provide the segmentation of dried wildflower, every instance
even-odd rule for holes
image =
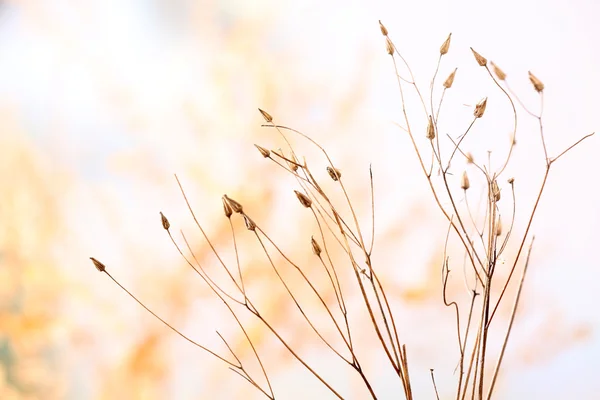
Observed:
[[[229,218],[231,217],[233,210],[232,212],[232,208],[224,195],[222,199],[224,211],[226,217]]]
[[[341,172],[339,169],[328,166],[327,169],[326,167],[328,173],[332,180],[337,181],[341,178]]]
[[[105,268],[104,264],[92,257],[90,257],[96,269],[100,272],[104,272],[106,268]]]
[[[452,85],[454,80],[457,69],[455,67],[455,69],[448,77],[444,82],[443,84],[444,88],[448,89],[451,88]]]
[[[487,103],[487,97],[486,97],[477,104],[475,108],[474,115],[477,118],[481,118],[483,115],[485,111]]]
[[[448,53],[450,45],[452,33],[450,33],[445,41],[440,48],[440,55],[444,55]]]
[[[543,91],[544,89],[544,84],[534,75],[529,71],[528,72],[529,78],[534,87],[535,90],[539,93]]]
[[[233,211],[233,212],[240,213],[240,214],[243,213],[243,208],[241,204],[234,200],[230,198],[225,194],[223,197],[223,198],[229,205]]]
[[[384,25],[382,24],[381,20],[379,20],[379,24],[382,35],[387,36],[388,36],[388,31]]]
[[[490,63],[491,65],[495,74],[500,81],[504,81],[506,79],[506,75],[495,63],[491,62]]]
[[[271,115],[267,112],[259,108],[258,110],[262,115],[266,121],[267,122],[272,122],[273,119]]]
[[[270,151],[267,149],[260,146],[256,144],[255,145],[255,146],[259,151],[264,158],[269,158],[270,156]]]
[[[478,53],[471,47],[471,51],[472,51],[477,62],[480,66],[486,66],[487,64],[487,59]]]
[[[432,140],[435,138],[435,129],[433,121],[431,114],[429,117],[427,130],[426,137],[427,139]]]
[[[245,224],[247,229],[251,231],[255,231],[256,227],[256,225],[246,214],[243,215]]]
[[[169,230],[170,226],[170,224],[168,220],[161,211],[160,213],[162,225],[165,230]]]
[[[507,182],[512,185],[514,184],[514,177],[512,177],[508,179]]]
[[[461,178],[461,189],[465,190],[465,191],[469,189],[470,187],[470,182],[466,171],[464,171]]]
[[[307,196],[304,194],[296,190],[294,191],[298,199],[303,206],[307,208],[310,208],[312,204],[312,200]]]
[[[394,53],[394,48],[393,44],[389,38],[390,37],[386,37],[386,50],[389,55],[393,55]]]
[[[473,164],[474,163],[474,159],[473,155],[469,152],[468,151],[465,155],[467,163],[469,164]]]
[[[496,236],[500,236],[502,233],[502,222],[500,218],[499,218],[496,224],[495,230],[495,234]]]
[[[321,252],[321,248],[317,241],[311,235],[311,244],[312,250],[314,254],[320,257]]]
[[[500,200],[501,196],[501,192],[496,180],[495,179],[492,183],[491,187],[493,198],[494,196],[494,201],[497,202]]]

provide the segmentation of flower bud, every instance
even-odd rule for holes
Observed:
[[[495,63],[491,62],[490,63],[491,65],[495,74],[500,81],[504,81],[506,79],[506,75]]]
[[[256,227],[256,225],[248,216],[244,214],[243,216],[245,224],[247,229],[251,231],[255,231]]]
[[[315,237],[311,237],[311,244],[312,250],[314,254],[320,257],[321,252],[321,248],[317,241],[313,238]]]
[[[264,148],[260,146],[255,144],[255,146],[259,151],[264,158],[269,158],[270,156],[270,152],[269,150]]]
[[[452,85],[454,80],[457,69],[455,67],[455,69],[448,77],[444,82],[443,84],[444,88],[448,89],[451,88]]]
[[[99,272],[104,272],[106,268],[105,268],[104,264],[92,257],[90,257],[94,265]]]
[[[230,218],[232,214],[232,208],[226,198],[226,196],[223,196],[222,199],[225,216],[228,218]]]
[[[233,212],[240,213],[240,214],[243,213],[243,208],[241,204],[234,200],[230,198],[225,194],[222,198],[226,201],[233,211]]]
[[[341,172],[339,169],[328,166],[327,169],[326,167],[328,173],[332,180],[337,181],[341,178]]]
[[[161,211],[160,213],[162,225],[165,230],[169,230],[170,226],[170,224],[168,220]]]
[[[296,190],[294,191],[298,199],[303,206],[307,208],[310,208],[312,204],[312,200],[307,196],[304,194]]]
[[[535,90],[539,93],[543,91],[544,89],[544,84],[534,75],[529,71],[528,72],[529,78],[534,87]]]
[[[470,182],[466,171],[464,171],[461,178],[461,189],[465,190],[465,191],[469,189],[470,187]]]
[[[262,115],[266,121],[267,122],[272,122],[273,119],[271,115],[267,112],[259,108],[258,110]]]
[[[386,37],[386,50],[389,55],[393,55],[394,53],[394,48],[393,44],[389,38],[390,37]]]
[[[427,139],[432,140],[435,138],[435,128],[433,122],[432,116],[430,115],[429,117],[427,130],[426,137]]]
[[[379,24],[382,35],[387,36],[388,36],[388,31],[384,25],[382,24],[381,20],[379,20]]]
[[[494,196],[494,201],[497,202],[500,200],[501,196],[501,192],[499,188],[496,180],[495,179],[492,183],[492,187],[491,187],[493,198]]]
[[[445,41],[440,48],[440,54],[443,55],[447,54],[449,50],[451,39],[451,37],[452,33],[450,33]]]
[[[485,111],[487,103],[487,97],[486,97],[477,104],[475,108],[474,115],[477,118],[481,118],[483,115]]]
[[[477,62],[480,66],[486,66],[487,64],[487,59],[478,53],[471,47],[471,51],[472,51]]]

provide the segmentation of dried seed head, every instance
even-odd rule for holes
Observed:
[[[162,225],[165,230],[169,230],[170,226],[170,224],[168,220],[161,211],[160,213]]]
[[[492,183],[492,187],[491,187],[493,198],[494,196],[494,201],[497,202],[500,200],[501,196],[501,192],[496,180],[495,179]]]
[[[487,59],[478,53],[471,47],[471,51],[472,51],[477,62],[480,66],[486,66],[487,64]]]
[[[100,272],[104,272],[106,268],[105,268],[104,264],[92,257],[90,257],[96,269]]]
[[[266,121],[267,122],[272,122],[273,119],[271,115],[267,112],[259,108],[258,110],[262,115]]]
[[[475,108],[474,115],[477,118],[481,118],[483,115],[485,111],[487,103],[487,97],[486,97],[477,104]]]
[[[312,250],[314,254],[320,257],[321,252],[321,248],[317,241],[311,235],[311,244]]]
[[[470,187],[470,182],[466,171],[464,171],[461,178],[461,189],[465,190],[465,191],[469,189]]]
[[[465,156],[468,164],[472,164],[474,163],[474,159],[472,154],[470,152],[466,152],[468,153],[465,153]]]
[[[291,170],[295,172],[298,170],[298,161],[294,154],[292,153],[290,158],[291,158],[292,163],[288,161],[288,165]]]
[[[255,231],[256,227],[256,225],[247,215],[243,214],[245,224],[247,229],[251,231]]]
[[[534,87],[535,90],[539,93],[543,91],[544,89],[544,84],[534,75],[529,71],[528,72],[529,78]]]
[[[341,178],[341,172],[339,169],[328,166],[327,169],[326,167],[328,173],[332,180],[337,181]]]
[[[255,146],[259,151],[264,158],[269,158],[270,156],[270,151],[267,149],[260,146],[256,144],[255,145]]]
[[[386,50],[389,55],[393,55],[394,53],[394,48],[393,44],[389,38],[390,37],[386,37]]]
[[[448,89],[451,88],[452,85],[454,80],[457,69],[455,67],[455,69],[448,77],[444,82],[443,84],[444,88]]]
[[[512,185],[514,184],[514,177],[512,177],[508,179],[507,182]]]
[[[504,81],[506,79],[506,75],[495,63],[491,62],[490,63],[491,65],[495,74],[500,81]]]
[[[298,199],[303,206],[307,208],[310,208],[312,204],[312,200],[307,196],[304,194],[296,190],[294,191]]]
[[[430,115],[429,117],[427,131],[426,135],[427,139],[432,140],[435,138],[435,128],[433,122],[432,116]]]
[[[226,217],[229,218],[231,217],[233,210],[232,212],[232,208],[229,203],[225,196],[223,196],[222,199],[224,212]]]
[[[243,208],[241,204],[234,200],[230,198],[225,194],[223,197],[224,201],[226,201],[233,211],[233,212],[240,213],[240,214],[243,213]]]
[[[495,234],[496,236],[500,236],[502,233],[502,222],[500,218],[497,221],[495,229]]]
[[[451,37],[452,33],[450,33],[447,38],[444,42],[440,48],[440,54],[443,55],[447,54],[449,50],[451,39]]]
[[[382,24],[381,20],[379,20],[379,24],[382,35],[387,36],[388,36],[388,31],[384,25]]]

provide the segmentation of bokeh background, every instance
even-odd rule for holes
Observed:
[[[470,45],[507,71],[513,87],[533,109],[539,106],[525,74],[531,70],[546,83],[545,122],[549,153],[556,154],[581,136],[599,128],[600,91],[599,4],[594,1],[326,1],[58,0],[50,1],[4,0],[0,10],[0,399],[140,399],[259,398],[258,393],[224,366],[162,326],[91,265],[89,255],[100,259],[120,282],[136,293],[146,304],[190,336],[221,349],[215,330],[225,334],[242,355],[250,356],[232,320],[178,255],[160,226],[159,211],[165,212],[174,227],[191,233],[197,253],[211,265],[208,248],[196,234],[172,174],[178,173],[205,229],[227,256],[231,256],[228,229],[219,198],[225,192],[237,199],[298,260],[310,260],[309,236],[315,233],[293,196],[294,182],[260,157],[253,143],[273,149],[284,145],[274,131],[262,128],[257,106],[266,109],[281,123],[304,131],[324,145],[342,171],[363,222],[369,227],[368,166],[372,163],[376,190],[376,260],[392,296],[412,364],[411,372],[418,398],[433,398],[428,369],[434,367],[442,396],[450,396],[456,359],[452,312],[441,305],[439,266],[446,225],[431,199],[406,135],[394,124],[401,121],[400,102],[392,68],[377,22],[380,18],[411,65],[422,88],[428,87],[441,43],[452,32],[452,48],[441,69],[442,80],[455,66],[460,69],[447,100],[449,126],[464,127],[477,100],[489,95],[488,113],[469,147],[481,161],[489,149],[509,143],[510,113],[469,52]],[[600,347],[599,278],[598,138],[593,138],[556,165],[533,228],[536,244],[524,297],[498,391],[499,398],[594,398],[599,392]],[[282,299],[259,254],[249,245],[242,257],[258,302],[307,358],[325,371],[349,398],[363,398],[356,378],[322,355],[322,349]],[[280,398],[328,398],[328,393],[252,320],[245,320],[258,343]],[[521,232],[543,169],[535,122],[522,115],[512,174],[518,178],[521,210],[516,219]],[[364,352],[376,386],[390,399],[399,388],[379,356]],[[317,152],[308,150],[317,167],[325,167]],[[365,349],[372,338],[364,333]]]

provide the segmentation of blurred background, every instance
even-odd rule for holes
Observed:
[[[393,301],[409,356],[417,398],[434,398],[428,369],[434,368],[442,398],[453,395],[457,355],[453,312],[442,305],[439,266],[447,226],[432,200],[406,134],[394,124],[402,120],[399,95],[392,65],[377,23],[380,18],[411,65],[418,83],[427,92],[442,41],[452,32],[452,46],[439,71],[442,80],[457,66],[456,82],[446,96],[448,132],[456,136],[469,122],[474,104],[489,95],[488,111],[467,147],[478,160],[486,160],[488,150],[509,144],[510,109],[470,54],[470,45],[503,68],[515,90],[533,110],[539,106],[526,74],[531,69],[545,84],[545,129],[550,155],[555,155],[585,134],[598,130],[600,102],[599,4],[591,0],[538,2],[530,0],[483,3],[479,1],[324,1],[58,0],[50,1],[4,0],[0,10],[0,399],[201,399],[261,398],[258,392],[209,355],[187,343],[150,316],[109,279],[95,271],[88,257],[95,256],[148,306],[194,339],[223,351],[216,329],[248,360],[252,358],[232,318],[182,260],[160,225],[159,210],[168,215],[175,233],[182,228],[207,266],[217,265],[195,227],[172,174],[177,173],[202,224],[218,248],[232,262],[230,234],[219,197],[226,193],[244,204],[246,211],[298,261],[311,261],[310,238],[316,231],[294,197],[295,182],[261,157],[252,144],[274,149],[284,145],[277,133],[261,126],[260,106],[280,123],[300,130],[323,144],[343,174],[366,232],[370,232],[369,164],[373,167],[376,200],[375,261]],[[533,226],[536,242],[523,300],[498,387],[499,398],[593,398],[600,388],[595,372],[600,368],[599,260],[598,138],[592,138],[556,164]],[[359,380],[323,354],[322,347],[283,298],[264,258],[252,242],[242,243],[242,263],[258,304],[294,344],[350,398],[365,398]],[[266,362],[278,396],[287,399],[330,397],[254,319],[244,319]],[[536,122],[520,113],[517,151],[505,178],[515,175],[518,189],[517,229],[522,232],[544,169]],[[368,351],[372,336],[361,332],[368,369],[377,387],[390,399],[400,389],[381,357]],[[326,178],[320,153],[308,147],[302,152]],[[460,272],[451,293],[465,292]],[[424,120],[412,128],[424,133]]]

